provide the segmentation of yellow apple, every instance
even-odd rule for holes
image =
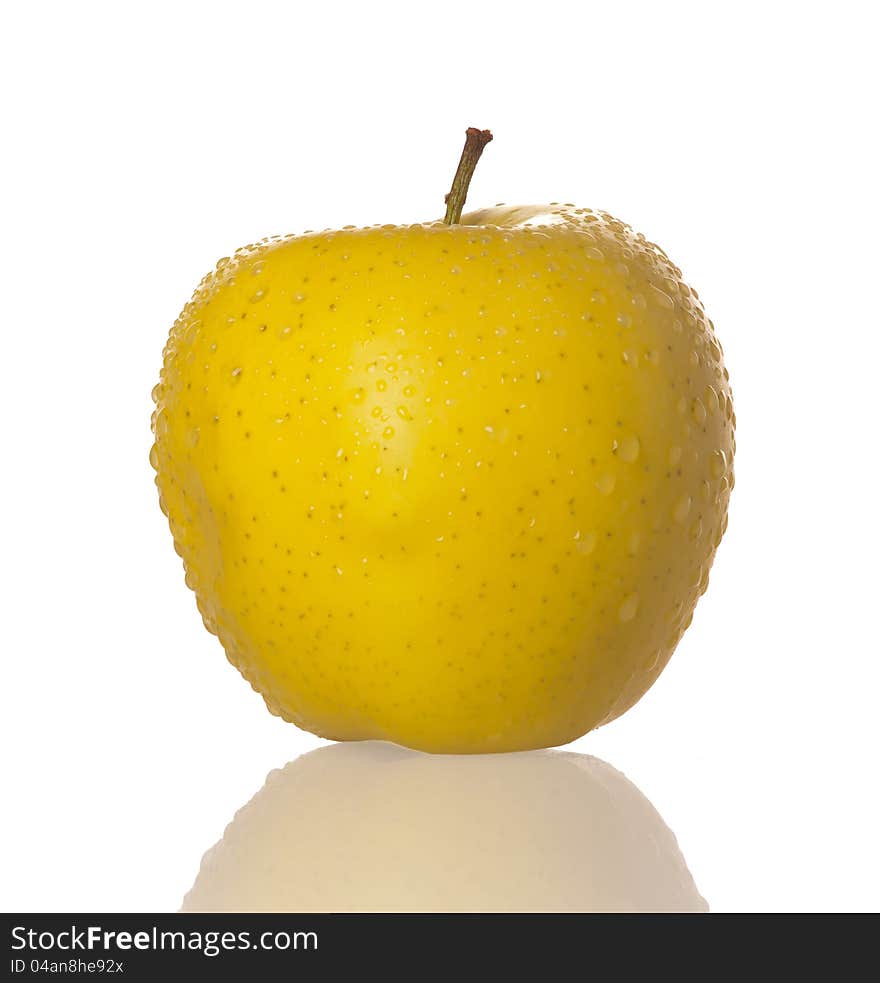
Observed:
[[[662,670],[688,624],[724,531],[733,476],[734,412],[721,349],[695,292],[661,250],[609,215],[567,205],[490,208],[465,215],[458,222],[352,228],[266,240],[217,263],[172,328],[155,397],[153,463],[164,509],[206,625],[273,712],[325,738],[378,739],[438,752],[506,751],[560,745],[621,714],[642,696]]]
[[[223,837],[204,857],[198,877],[183,903],[183,911],[487,911],[706,911],[673,835],[646,798],[618,771],[596,758],[565,752],[530,752],[500,756],[427,755],[369,741],[360,745],[334,745],[314,751],[270,774],[263,789],[236,815]]]

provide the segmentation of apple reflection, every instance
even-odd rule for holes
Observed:
[[[205,856],[194,885],[184,900],[182,911],[413,912],[699,911],[706,910],[672,833],[645,797],[625,777],[603,761],[581,754],[553,751],[467,756],[426,755],[381,742],[324,746],[271,773],[262,789],[239,811],[219,842]]]

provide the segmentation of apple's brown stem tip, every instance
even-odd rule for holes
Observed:
[[[457,224],[460,220],[467,195],[468,188],[476,166],[485,147],[493,138],[491,131],[470,127],[466,131],[466,140],[452,185],[451,189],[445,197],[447,208],[444,220],[445,224]]]

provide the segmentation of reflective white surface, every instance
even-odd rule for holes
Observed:
[[[554,751],[485,756],[428,756],[379,742],[322,747],[271,773],[263,789],[238,812],[221,839],[205,856],[197,880],[183,902],[183,911],[529,911],[706,911],[674,837],[650,803],[623,775],[594,756]]]

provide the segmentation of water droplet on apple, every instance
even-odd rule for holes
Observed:
[[[639,438],[633,435],[629,435],[621,440],[617,449],[617,453],[620,459],[628,463],[632,463],[636,461],[640,453],[640,443]]]
[[[579,533],[576,537],[576,548],[579,553],[583,555],[589,555],[594,551],[597,541],[597,536],[595,532]]]
[[[602,475],[596,482],[596,487],[602,495],[609,495],[614,491],[616,484],[616,476],[612,473],[609,472]]]
[[[704,391],[703,398],[707,411],[711,414],[717,412],[720,407],[719,397],[717,391],[709,384]]]
[[[697,397],[693,401],[691,407],[691,414],[692,418],[697,425],[701,426],[705,423],[707,416],[707,410],[701,399]]]
[[[625,598],[618,611],[618,618],[623,623],[631,622],[635,617],[637,613],[639,604],[639,599],[638,594],[632,593]]]
[[[718,449],[711,454],[710,461],[710,473],[713,478],[718,479],[725,475],[727,470],[727,458],[724,450]]]
[[[688,495],[684,495],[679,499],[674,508],[673,512],[673,516],[676,522],[683,523],[687,517],[691,509],[692,503],[692,498]]]

